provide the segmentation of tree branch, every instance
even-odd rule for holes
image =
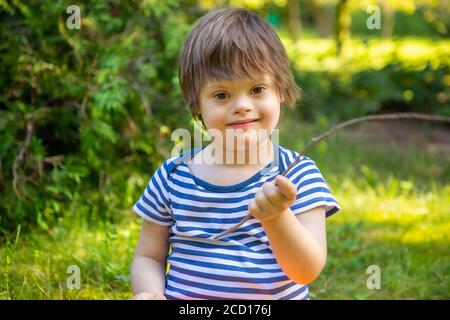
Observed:
[[[21,192],[19,185],[20,181],[30,181],[30,179],[24,175],[19,172],[23,166],[26,159],[26,153],[30,144],[34,131],[34,123],[40,118],[46,115],[51,109],[47,107],[42,107],[29,114],[26,118],[26,129],[27,131],[25,139],[22,145],[20,150],[15,159],[12,167],[13,181],[13,189],[18,198],[23,198],[28,195]]]
[[[19,170],[22,166],[25,160],[26,156],[26,152],[28,148],[33,134],[34,128],[33,119],[28,119],[26,126],[27,132],[26,137],[19,152],[16,157],[12,167],[13,181],[13,189],[18,198],[23,198],[24,196],[19,188],[19,184],[20,180],[23,180],[23,176],[19,174]]]

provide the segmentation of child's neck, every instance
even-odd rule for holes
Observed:
[[[251,166],[258,167],[263,167],[268,164],[273,160],[274,156],[273,148],[274,150],[273,142],[269,139],[267,139],[262,142],[246,149],[239,150],[227,149],[222,146],[218,146],[213,142],[205,148],[207,159],[217,165],[225,167],[234,166],[243,166],[247,167]]]

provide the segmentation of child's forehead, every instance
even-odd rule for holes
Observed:
[[[224,86],[231,85],[237,82],[242,83],[265,82],[272,82],[273,78],[270,74],[266,73],[262,73],[260,74],[256,74],[249,76],[236,76],[229,78],[206,78],[203,86],[206,88],[217,86]]]

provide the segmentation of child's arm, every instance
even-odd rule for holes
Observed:
[[[249,206],[249,210],[255,218],[259,219],[265,231],[270,243],[276,259],[282,269],[291,280],[303,284],[307,284],[313,281],[321,272],[325,264],[327,255],[325,211],[324,207],[317,207],[312,209],[297,216],[295,216],[289,208],[294,202],[296,197],[296,187],[286,178],[281,176],[276,178],[276,185],[273,183],[265,183],[262,188],[256,194],[254,200],[250,201]]]
[[[134,299],[164,299],[166,261],[169,248],[168,235],[169,237],[168,227],[160,225],[144,220],[142,226],[137,246],[135,252],[131,268],[131,280],[133,291],[135,295]]]

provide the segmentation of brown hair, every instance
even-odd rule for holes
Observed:
[[[300,95],[300,90],[293,79],[284,47],[282,43],[272,27],[258,15],[241,8],[227,8],[213,11],[200,18],[196,23],[187,38],[179,58],[179,80],[183,96],[195,118],[198,117],[199,96],[202,85],[208,80],[231,79],[244,76],[251,77],[251,73],[269,73],[272,77],[279,93],[283,97],[285,106],[293,107]]]

